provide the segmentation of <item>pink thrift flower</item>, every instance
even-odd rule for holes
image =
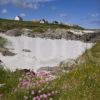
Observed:
[[[37,100],[41,100],[41,99],[38,95]]]
[[[43,95],[40,95],[41,100],[43,97]]]
[[[48,95],[44,94],[43,95],[44,99],[47,99],[48,97]]]
[[[33,97],[33,100],[37,100],[37,97]]]
[[[23,86],[27,86],[29,83],[30,82],[26,80],[25,79],[22,83]]]
[[[53,94],[49,93],[46,95],[50,96]]]

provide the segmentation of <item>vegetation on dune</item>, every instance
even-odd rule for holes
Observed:
[[[83,28],[77,25],[75,26],[71,26],[60,24],[55,24],[45,23],[43,24],[36,21],[37,22],[33,21],[19,21],[4,19],[0,19],[0,30],[2,31],[6,31],[11,29],[20,28],[24,28],[33,29],[33,31],[37,32],[41,32],[42,31],[43,32],[48,29],[51,28],[51,29],[54,28],[52,29],[60,28],[71,29],[69,28],[78,29],[83,29]]]
[[[55,81],[55,85],[57,89],[59,88],[61,89],[61,93],[59,95],[55,96],[55,99],[53,100],[70,100],[68,99],[72,100],[76,99],[77,100],[99,100],[100,98],[100,77],[99,79],[100,75],[100,42],[98,42],[91,50],[87,50],[83,56],[85,60],[85,61],[82,65],[82,63],[78,65],[76,65],[76,69],[72,70],[71,72],[67,74],[63,74],[60,78]]]
[[[11,56],[15,55],[15,54],[11,52],[6,48],[5,47],[6,43],[8,42],[7,39],[4,38],[0,36],[0,52],[5,56]]]
[[[0,47],[4,47],[5,43],[6,45],[7,40],[4,38],[0,37]]]
[[[2,53],[6,50],[5,47],[4,47],[7,42],[8,41],[4,38],[0,37],[0,52]]]

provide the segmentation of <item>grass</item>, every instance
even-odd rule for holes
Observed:
[[[0,37],[0,52],[1,52],[3,56],[14,56],[15,54],[11,52],[6,48],[5,47],[5,46],[7,43],[8,42],[7,39],[6,39],[2,37]]]
[[[7,42],[8,41],[4,38],[0,37],[0,51],[2,54],[5,50],[5,48],[4,47]]]
[[[100,42],[98,42],[91,50],[87,50],[85,54],[84,55],[85,58],[84,58],[86,62],[82,64],[76,65],[76,69],[72,70],[70,73],[64,74],[58,79],[51,84],[53,85],[52,88],[54,86],[55,89],[59,89],[60,90],[60,94],[56,96],[55,96],[54,100],[100,100],[100,77],[99,79],[100,75]]]
[[[5,93],[6,94],[10,92],[11,92],[12,88],[13,88],[18,84],[18,80],[21,74],[19,71],[14,72],[10,72],[12,71],[6,69],[6,71],[1,65],[0,68],[0,84],[6,83],[5,84],[5,86],[0,88],[0,93]]]
[[[71,29],[69,28],[78,29],[83,29],[83,28],[77,25],[75,26],[71,26],[60,24],[52,24],[48,23],[42,24],[38,22],[32,21],[19,21],[4,19],[0,19],[0,30],[2,31],[6,31],[11,29],[20,28],[24,28],[33,29],[33,33],[34,31],[37,32],[41,32],[42,31],[43,32],[50,28],[53,29],[60,28]]]
[[[60,75],[57,79],[53,81],[49,84],[47,85],[48,89],[47,87],[43,92],[44,93],[48,93],[49,91],[56,90],[60,92],[56,95],[52,97],[53,99],[54,100],[100,100],[100,42],[97,42],[93,47],[92,49],[86,51],[82,56],[85,61],[86,62],[75,65],[75,69],[74,69],[68,73],[64,73]],[[3,100],[23,100],[23,96],[26,95],[30,97],[31,98],[27,100],[32,100],[30,93],[31,89],[27,90],[23,90],[23,91],[19,89],[16,93],[11,94],[11,90],[15,87],[17,86],[19,77],[20,77],[22,73],[21,72],[17,70],[16,72],[12,72],[8,70],[3,69],[3,67],[0,67],[0,83],[6,83],[5,87],[1,88],[0,89],[0,93],[4,93],[5,95],[5,99],[3,97]]]
[[[8,41],[4,38],[0,37],[0,47],[4,47],[4,46],[7,42]]]

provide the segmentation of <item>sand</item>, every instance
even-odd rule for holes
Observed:
[[[61,39],[57,39],[51,40],[53,39],[34,38],[25,36],[13,37],[15,36],[8,36],[0,33],[0,37],[1,36],[8,39],[8,44],[5,46],[12,52],[17,54],[13,56],[2,56],[4,55],[0,54],[0,59],[2,60],[6,67],[7,68],[13,71],[17,69],[32,69],[36,71],[40,68],[42,67],[46,67],[47,66],[52,67],[60,64],[61,61],[66,61],[70,59],[75,59],[77,58],[85,52],[85,50],[91,48],[93,44],[91,43],[85,43],[80,41],[70,40]]]

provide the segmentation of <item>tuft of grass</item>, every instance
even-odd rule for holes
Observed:
[[[5,38],[1,37],[0,38],[0,47],[4,47],[4,46],[7,42],[7,40]]]
[[[0,87],[0,93],[9,94],[7,93],[11,92],[12,89],[17,86],[17,85],[19,81],[19,77],[21,76],[21,72],[20,71],[12,72],[10,70],[6,69],[5,70],[3,66],[0,66],[0,84],[6,84],[2,87]]]

